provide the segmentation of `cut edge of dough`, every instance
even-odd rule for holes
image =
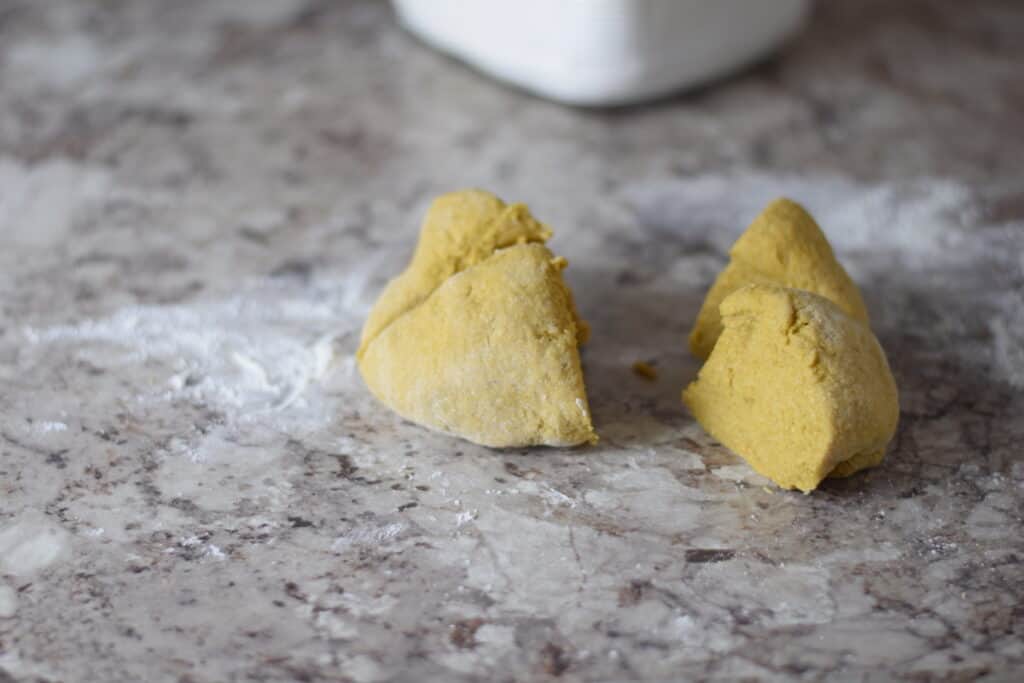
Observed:
[[[391,409],[404,418],[412,421],[419,426],[439,434],[467,440],[489,448],[499,449],[538,446],[562,448],[569,448],[597,444],[601,438],[594,427],[585,377],[579,349],[583,342],[581,335],[589,332],[589,328],[577,315],[571,290],[561,277],[561,272],[568,264],[566,258],[555,256],[542,241],[527,241],[508,245],[494,250],[487,258],[467,266],[447,278],[416,305],[409,308],[386,325],[374,338],[380,337],[392,326],[424,305],[441,291],[446,286],[451,284],[471,271],[486,264],[498,255],[526,244],[537,244],[548,253],[548,263],[557,273],[567,300],[574,327],[573,332],[575,344],[571,347],[579,373],[582,390],[582,396],[575,399],[577,407],[584,417],[587,428],[586,438],[578,440],[554,441],[546,441],[527,444],[502,444],[488,443],[479,438],[471,438],[458,432],[415,420],[402,414],[389,405]],[[357,360],[361,364],[362,358],[358,356]],[[365,351],[372,345],[367,344]]]
[[[869,327],[848,313],[832,300],[816,293],[775,283],[749,283],[730,293],[719,305],[722,323],[730,316],[725,312],[727,300],[737,301],[736,297],[742,297],[744,292],[760,289],[773,290],[784,293],[790,308],[790,315],[784,330],[786,337],[800,337],[806,328],[813,327],[821,333],[832,326],[828,316],[840,316],[857,324],[870,336],[885,362],[884,351]],[[786,485],[782,484],[747,457],[725,444],[730,450],[738,455],[753,469],[784,489],[798,490],[808,495],[827,478],[845,478],[864,470],[878,466],[884,459],[895,433],[898,417],[897,413],[896,421],[884,440],[864,445],[857,451],[837,461],[827,462],[812,478],[818,479],[814,485],[806,488],[797,484]],[[699,375],[685,387],[682,393],[683,401],[697,418],[692,404],[692,392],[696,391],[700,379]],[[822,306],[821,312],[809,306],[813,300]],[[717,436],[698,419],[706,431],[720,441]],[[892,375],[886,361],[884,370]],[[830,451],[835,447],[831,444],[826,450]],[[826,354],[834,349],[824,348]],[[714,352],[714,346],[708,360]]]
[[[449,279],[476,265],[487,261],[500,251],[521,244],[545,244],[554,234],[551,227],[533,217],[526,203],[518,202],[505,205],[498,214],[481,224],[481,228],[495,224],[513,214],[525,212],[530,218],[540,226],[538,237],[523,236],[516,239],[498,243],[487,257],[475,262],[467,263],[461,260],[457,261],[457,270],[437,283],[434,287],[414,304],[395,314],[383,324],[368,338],[362,340],[356,354],[356,359],[361,359],[369,345],[389,327],[408,313],[420,307]],[[580,346],[589,338],[589,325],[578,315],[573,298],[569,289],[571,310],[576,323]],[[411,261],[405,269],[391,280],[389,284],[405,274],[413,265]],[[419,240],[423,239],[422,231]],[[481,190],[466,190],[485,192]]]

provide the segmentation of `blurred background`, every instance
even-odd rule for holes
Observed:
[[[402,0],[402,17],[384,0],[0,0],[0,680],[403,680],[596,679],[908,677],[964,679],[1020,671],[1024,368],[1024,6],[1017,0],[893,0],[738,2],[517,1],[498,19],[446,0]],[[406,264],[431,197],[462,187],[481,187],[527,205],[556,231],[551,247],[570,261],[566,276],[594,335],[582,354],[599,445],[586,451],[489,451],[406,424],[371,399],[353,367],[360,327],[378,292]],[[901,428],[884,466],[803,497],[776,492],[703,432],[681,407],[679,391],[699,369],[684,343],[701,301],[733,241],[768,201],[786,194],[811,209],[860,287],[901,390]],[[657,364],[657,383],[629,371],[637,359]]]

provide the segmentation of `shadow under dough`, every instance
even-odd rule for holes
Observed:
[[[614,271],[582,268],[573,273],[573,289],[578,307],[592,329],[590,341],[582,348],[582,361],[594,425],[600,435],[604,425],[636,422],[638,428],[658,422],[681,426],[691,421],[681,400],[682,388],[696,376],[700,363],[691,356],[687,347],[687,336],[705,292],[674,289],[656,282],[624,278]],[[638,361],[649,363],[657,370],[657,378],[653,380],[642,377],[633,372],[632,365]]]

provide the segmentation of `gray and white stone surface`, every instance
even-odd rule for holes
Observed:
[[[1024,665],[1024,91],[1024,11],[1014,1],[821,3],[806,32],[774,58],[725,83],[651,105],[607,111],[572,110],[506,89],[422,47],[396,27],[387,4],[353,0],[0,2],[0,681],[236,681],[1015,680]],[[432,195],[464,186],[481,186],[530,206],[557,230],[553,247],[571,261],[567,275],[594,333],[583,355],[600,445],[590,448],[492,451],[408,425],[368,396],[351,356],[368,306],[411,253],[420,216]],[[699,367],[685,350],[685,335],[730,243],[766,201],[784,193],[813,209],[863,290],[901,390],[902,420],[890,456],[880,468],[803,495],[776,489],[702,432],[680,404],[679,392]],[[629,372],[634,360],[656,361],[660,377],[651,383]]]

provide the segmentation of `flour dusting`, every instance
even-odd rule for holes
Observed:
[[[837,176],[808,177],[745,173],[734,175],[709,175],[685,179],[638,183],[627,188],[625,196],[645,224],[702,236],[724,252],[761,210],[777,197],[788,197],[802,204],[817,218],[832,244],[840,251],[897,249],[906,255],[926,260],[954,250],[972,247],[968,235],[962,228],[976,216],[978,202],[964,185],[945,179],[921,179],[899,184],[872,185]]]
[[[1017,218],[991,222],[984,195],[948,178],[916,178],[882,184],[871,184],[840,176],[790,176],[742,172],[630,184],[624,191],[625,202],[632,208],[637,221],[647,228],[680,236],[695,246],[708,245],[723,255],[763,208],[773,199],[786,196],[804,205],[818,221],[849,273],[863,285],[880,276],[903,284],[904,296],[933,298],[950,310],[959,310],[960,314],[947,316],[945,325],[932,327],[931,334],[945,338],[966,363],[988,362],[995,378],[1024,388],[1024,295],[1020,286],[997,292],[984,285],[982,273],[1001,270],[1004,281],[1024,284],[1024,223]],[[992,338],[982,345],[967,332],[973,326],[988,327]],[[887,313],[884,307],[896,292],[888,292],[873,312],[873,320]],[[896,315],[906,316],[904,306],[891,306]]]
[[[342,379],[351,380],[355,373],[347,372],[349,349],[335,346],[352,346],[362,318],[362,291],[367,275],[360,270],[347,279],[321,282],[312,287],[271,280],[248,284],[235,296],[167,306],[137,306],[125,308],[106,318],[44,328],[24,328],[24,337],[32,347],[69,346],[75,356],[91,365],[122,374],[145,369],[152,382],[140,386],[134,401],[144,404],[185,400],[223,412],[227,421],[248,421],[270,414],[299,413],[308,408],[307,391],[338,368]],[[360,290],[353,300],[352,288]],[[48,429],[60,429],[54,422]]]
[[[359,526],[352,529],[345,534],[335,539],[331,547],[334,552],[343,552],[354,546],[374,546],[387,544],[408,529],[408,525],[400,522],[393,522],[378,526]]]

